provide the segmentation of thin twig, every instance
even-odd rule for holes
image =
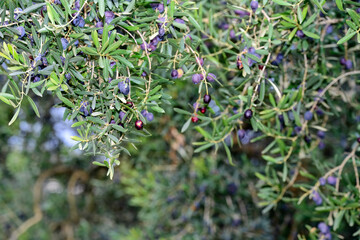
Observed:
[[[354,169],[356,181],[356,187],[358,190],[360,194],[360,183],[358,170],[357,168],[355,156],[353,156],[352,159],[352,161]]]
[[[340,169],[344,167],[344,166],[350,158],[355,156],[355,153],[359,145],[358,142],[354,147],[352,151],[348,155],[342,162],[341,164],[333,168],[326,173],[322,178],[326,179],[331,175]],[[298,204],[299,204],[309,195],[314,191],[315,191],[319,188],[320,184],[320,181],[317,181],[315,185],[310,189],[303,194],[299,199]],[[340,175],[339,173],[336,184],[336,189],[338,189],[340,180]]]
[[[277,204],[283,197],[286,192],[295,182],[297,178],[300,168],[302,164],[302,163],[303,162],[299,161],[295,169],[295,171],[293,175],[293,176],[288,184],[284,187],[279,195],[273,202],[275,204]]]

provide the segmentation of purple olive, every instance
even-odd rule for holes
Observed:
[[[351,69],[353,66],[352,61],[350,60],[346,60],[345,64],[345,68],[347,69]]]
[[[251,1],[250,5],[251,9],[255,12],[257,10],[258,6],[258,1],[254,0],[252,1]]]
[[[323,186],[326,184],[326,179],[322,177],[319,179],[319,182],[322,187]]]
[[[157,8],[161,14],[162,13],[164,12],[164,5],[161,3],[160,3]]]
[[[238,137],[240,140],[244,138],[246,134],[246,131],[242,129],[239,129],[237,132]]]
[[[206,104],[210,103],[211,99],[211,96],[207,94],[205,94],[203,98],[204,103],[206,103]]]
[[[333,32],[333,28],[332,25],[329,25],[326,29],[326,33],[329,34],[331,34]]]
[[[330,228],[329,227],[326,223],[322,222],[321,221],[318,225],[318,228],[321,233],[325,234],[329,232],[330,232]]]
[[[25,34],[25,30],[24,27],[20,26],[16,28],[17,30],[17,32],[18,30],[20,34],[19,37],[20,39],[25,36],[26,32]]]
[[[111,11],[106,11],[105,14],[105,22],[108,24],[110,24],[112,20],[113,20],[115,16],[113,12]]]
[[[152,120],[153,122],[154,117],[153,113],[149,112],[148,112],[146,116],[147,121],[151,122]]]
[[[75,20],[73,21],[73,25],[82,28],[85,26],[85,21],[83,17],[81,16],[77,16]]]
[[[342,57],[340,60],[340,64],[343,65],[347,64],[346,63],[346,61],[345,57]]]
[[[324,139],[325,137],[325,132],[320,130],[317,132],[317,135],[320,139]]]
[[[61,43],[64,51],[65,50],[66,50],[69,44],[70,43],[66,40],[68,39],[62,38],[61,39]]]
[[[320,195],[317,191],[313,191],[312,196],[312,198],[316,205],[321,205],[323,201]]]
[[[226,188],[227,188],[227,190],[228,194],[232,195],[236,195],[238,188],[236,184],[234,183],[229,183]]]
[[[140,46],[142,50],[146,50],[148,48],[148,44],[145,42],[140,45]]]
[[[235,12],[234,10],[235,14],[239,15],[241,17],[248,16],[251,14],[249,12],[241,10],[235,10]]]
[[[127,83],[124,81],[118,83],[118,87],[121,93],[125,95],[129,94],[130,90],[128,83]]]
[[[296,35],[296,36],[300,38],[304,38],[305,36],[305,35],[302,30],[297,30]]]
[[[177,17],[174,21],[181,24],[185,24],[185,21],[182,19],[178,18]]]
[[[103,23],[100,21],[96,23],[95,27],[98,28],[102,28],[98,30],[99,35],[100,34],[103,34]]]
[[[68,80],[70,80],[72,77],[70,73],[66,73],[68,74],[65,74],[65,78]]]
[[[174,69],[173,69],[171,73],[171,77],[174,79],[176,79],[178,76],[178,71]]]
[[[121,122],[124,118],[126,114],[125,112],[121,111],[120,110],[119,117],[119,118]]]
[[[332,185],[336,185],[337,179],[337,178],[333,176],[329,176],[327,179],[328,184]]]
[[[210,82],[214,82],[216,79],[216,75],[212,73],[209,73],[207,76],[207,80]]]
[[[192,77],[192,81],[195,85],[196,84],[200,83],[201,79],[201,75],[199,74],[194,74]]]
[[[247,119],[251,119],[253,115],[253,113],[251,109],[247,109],[244,114],[244,117]]]
[[[304,119],[308,121],[310,121],[312,119],[313,115],[314,114],[310,111],[306,111],[304,115]]]
[[[159,31],[159,36],[162,37],[165,35],[165,29],[164,28],[160,28]]]

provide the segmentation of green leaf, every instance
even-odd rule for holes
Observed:
[[[114,142],[117,143],[119,143],[119,139],[118,139],[114,136],[110,134],[107,135],[108,137],[109,138]]]
[[[175,0],[171,0],[169,12],[168,10],[168,17],[171,19],[173,19],[174,14],[175,10]]]
[[[128,5],[125,11],[124,10],[124,14],[129,14],[133,9],[135,5],[135,0],[132,0]]]
[[[265,90],[266,86],[265,85],[265,80],[262,80],[260,84],[260,91],[259,98],[260,104],[263,102],[265,94]]]
[[[274,0],[272,1],[279,5],[288,6],[292,6],[292,4],[286,1],[280,0]]]
[[[50,7],[50,8],[52,12],[52,17],[53,15],[54,22],[60,23],[60,17],[58,13],[51,4]]]
[[[122,132],[126,132],[126,129],[120,126],[115,124],[111,124],[112,128],[113,128],[118,131]]]
[[[104,121],[99,118],[88,116],[87,119],[93,122],[101,125],[105,125],[106,124],[105,121]]]
[[[68,17],[71,13],[71,10],[69,5],[68,0],[61,0],[61,2],[65,9],[66,14]]]
[[[352,29],[356,31],[357,29],[356,25],[350,20],[348,20],[350,19],[346,20],[347,25]]]
[[[305,35],[312,38],[317,39],[321,39],[319,38],[321,37],[316,34],[311,32],[305,31],[307,30],[302,30]]]
[[[37,107],[34,101],[28,96],[26,96],[29,102],[35,113],[39,118],[40,116],[40,115]]]
[[[159,85],[157,86],[151,90],[149,94],[150,96],[153,95],[161,89],[162,87],[163,86]]]
[[[6,59],[11,60],[11,58],[4,54],[5,53],[0,52],[0,56]]]
[[[191,121],[191,118],[189,118],[182,127],[181,132],[182,133],[183,133],[187,130],[190,125]]]
[[[177,22],[173,22],[173,25],[178,28],[180,29],[187,30],[187,28],[188,28],[186,24],[179,23]]]
[[[296,33],[298,29],[297,27],[293,29],[289,35],[288,39],[291,40],[294,36]]]
[[[96,30],[93,30],[91,34],[93,42],[96,48],[98,49],[100,48],[98,34]]]
[[[230,165],[235,166],[233,163],[231,154],[230,150],[226,144],[227,143],[223,142],[223,145],[225,149],[226,153],[227,156],[229,161]]]
[[[99,0],[99,13],[101,17],[104,17],[105,9],[105,0]]]
[[[345,213],[345,210],[342,210],[336,214],[334,223],[333,230],[336,231],[339,227]]]
[[[259,49],[255,51],[257,53],[261,55],[268,55],[269,53],[269,51],[264,49]]]
[[[238,112],[240,113],[237,113],[228,118],[227,121],[230,122],[236,119],[236,120],[240,118],[243,114],[243,112]]]
[[[53,25],[54,23],[55,25],[54,16],[54,11],[55,11],[51,5],[51,4],[47,2],[46,4],[47,6],[47,11],[49,18]]]
[[[119,41],[115,43],[110,45],[103,54],[106,54],[111,52],[117,49],[121,46],[123,42],[121,41]]]
[[[106,165],[102,163],[95,161],[93,161],[92,164],[103,167],[106,167]]]
[[[308,26],[312,23],[314,23],[316,16],[317,18],[317,13],[313,13],[315,14],[311,15],[309,19],[302,24],[302,29],[306,28]]]
[[[308,10],[308,6],[310,5],[306,5],[306,6],[302,11],[302,19],[304,20],[306,17]]]
[[[352,236],[355,236],[360,235],[360,229],[356,231]]]
[[[91,55],[98,56],[99,54],[95,48],[89,47],[82,47],[79,49],[85,53]]]
[[[346,35],[337,42],[338,46],[340,44],[342,44],[346,42],[352,38],[356,33],[356,32],[351,29],[349,29]]]
[[[161,108],[158,106],[153,106],[150,108],[157,112],[161,113],[165,113],[165,111]]]
[[[304,19],[302,13],[300,6],[298,6],[297,11],[297,15],[300,25],[302,23]]]
[[[197,153],[209,148],[213,146],[215,144],[213,143],[208,143],[200,147],[195,149],[194,152]]]
[[[131,68],[134,68],[133,64],[129,61],[123,57],[119,56],[114,56],[114,58],[115,58],[127,66]]]
[[[276,163],[280,162],[276,159],[272,157],[267,155],[264,155],[262,156],[264,160],[275,163]]]
[[[77,79],[81,81],[84,81],[84,78],[78,71],[71,69],[70,70]]]
[[[10,94],[2,92],[0,92],[0,96],[1,96],[7,99],[13,99],[11,100],[19,99],[14,96]]]
[[[14,123],[18,116],[20,111],[20,107],[18,107],[15,113],[10,121],[8,125],[10,126],[13,122]]]
[[[1,100],[7,104],[9,105],[13,105],[11,103],[11,101],[4,97],[0,95],[0,100]]]
[[[207,139],[210,139],[211,141],[212,137],[209,133],[199,126],[195,127],[195,129]]]
[[[70,126],[73,128],[80,126],[86,123],[88,121],[78,121],[80,122],[76,122]]]
[[[324,14],[326,15],[327,14],[324,10],[322,6],[324,3],[325,5],[325,0],[324,2],[323,0],[321,5],[317,0],[311,0],[311,2],[317,6],[323,13]],[[314,13],[312,14],[317,16],[319,14],[316,13]]]
[[[82,141],[80,142],[85,141],[83,139],[77,136],[71,136],[70,138],[75,141]]]
[[[197,30],[201,31],[201,27],[197,21],[196,21],[189,13],[188,18],[191,23]]]
[[[274,203],[272,203],[270,204],[262,210],[262,214],[264,214],[268,212],[274,207]]]
[[[360,26],[360,18],[359,14],[354,11],[355,10],[350,9],[346,9],[349,14],[351,18],[355,23],[357,26]]]
[[[267,180],[266,176],[265,176],[260,173],[256,172],[255,175],[256,177],[265,182],[267,181]]]
[[[29,7],[24,9],[23,12],[23,13],[27,14],[32,12],[44,6],[45,5],[47,4],[45,3],[39,3],[32,5]]]
[[[191,115],[193,114],[189,112],[178,108],[174,108],[174,111],[178,113],[187,115]]]
[[[253,116],[250,120],[250,122],[252,126],[254,131],[256,132],[258,129],[257,121],[256,121],[254,117]]]
[[[296,22],[293,20],[284,15],[281,15],[282,18],[286,21],[295,25],[296,25]]]
[[[51,87],[50,85],[47,89],[47,90],[52,91],[53,91],[59,88],[59,85],[54,86],[53,84]]]
[[[337,0],[335,1],[338,8],[342,11],[344,11],[342,0]]]
[[[251,59],[257,62],[261,62],[261,60],[256,56],[252,54],[248,53],[244,54]]]

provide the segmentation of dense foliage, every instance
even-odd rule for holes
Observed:
[[[24,106],[30,106],[39,117],[41,97],[56,96],[57,106],[65,107],[63,119],[71,121],[78,135],[70,137],[77,142],[73,148],[82,150],[89,156],[98,156],[92,164],[108,168],[107,174],[112,180],[116,172],[114,167],[120,165],[122,193],[130,198],[130,204],[140,209],[138,215],[143,228],[135,228],[130,239],[156,238],[209,239],[271,238],[268,219],[277,218],[285,210],[299,217],[292,221],[290,231],[280,230],[284,237],[319,239],[355,238],[360,236],[360,199],[359,158],[360,126],[359,83],[360,3],[344,0],[332,2],[276,0],[270,1],[219,1],[73,0],[33,1],[7,0],[0,3],[1,24],[0,28],[2,72],[7,76],[0,95],[1,101],[16,109],[8,124],[14,124]],[[29,163],[7,164],[9,171],[14,175]],[[267,217],[263,220],[259,211],[242,202],[255,203]],[[76,178],[88,181],[88,173]]]

